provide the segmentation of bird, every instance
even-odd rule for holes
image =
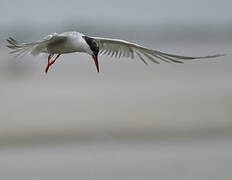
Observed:
[[[132,59],[136,57],[141,60],[144,64],[148,64],[146,60],[149,60],[154,63],[160,64],[160,62],[173,63],[184,63],[184,60],[205,59],[210,58],[214,58],[226,55],[224,54],[219,54],[204,56],[192,57],[194,56],[185,56],[166,53],[139,45],[131,42],[119,39],[106,38],[98,37],[94,37],[88,36],[76,31],[71,32],[55,33],[48,35],[41,40],[35,42],[27,43],[18,41],[11,37],[7,39],[8,44],[7,47],[13,50],[9,54],[17,54],[17,56],[23,56],[29,54],[35,56],[44,53],[48,54],[48,60],[47,65],[45,69],[46,74],[53,63],[54,64],[59,57],[63,54],[72,53],[76,52],[89,54],[92,58],[95,64],[97,72],[99,71],[98,55],[104,55],[116,58],[130,58]],[[53,60],[53,58],[56,54],[56,56]]]

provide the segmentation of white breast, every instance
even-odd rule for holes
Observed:
[[[67,40],[63,45],[63,51],[64,51],[63,53],[80,52],[84,52],[92,54],[91,53],[91,51],[88,44],[86,42],[83,37],[84,35],[82,33],[76,32],[65,32],[67,33],[63,33],[63,35],[67,36]]]
[[[91,51],[88,45],[84,39],[83,38],[84,35],[82,33],[76,32],[65,32],[58,35],[59,36],[67,37],[64,39],[66,40],[56,41],[53,43],[49,43],[47,49],[48,47],[48,51],[52,54],[60,54],[78,52],[85,52],[91,54]]]

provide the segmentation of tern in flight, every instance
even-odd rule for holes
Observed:
[[[21,56],[26,54],[37,55],[41,53],[48,53],[48,63],[45,70],[46,74],[48,71],[50,66],[59,58],[61,54],[72,53],[76,52],[89,54],[93,59],[96,66],[97,72],[99,72],[98,54],[101,54],[117,58],[124,57],[133,59],[136,55],[143,63],[147,64],[146,59],[158,64],[162,61],[166,62],[181,63],[185,60],[202,59],[219,57],[224,55],[219,54],[215,55],[203,56],[196,57],[175,55],[162,52],[148,48],[144,47],[140,45],[123,40],[117,39],[106,38],[96,37],[91,37],[78,32],[65,32],[60,34],[54,33],[47,36],[41,40],[35,42],[29,43],[23,43],[16,40],[11,37],[10,36],[7,40],[9,44],[8,47],[12,49],[11,53],[17,53],[17,55]],[[53,59],[54,54],[57,56]]]

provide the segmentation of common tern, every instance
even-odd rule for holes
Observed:
[[[105,38],[97,37],[93,37],[85,35],[79,32],[73,32],[53,33],[38,41],[30,43],[26,43],[20,42],[11,37],[7,38],[9,48],[14,49],[9,53],[17,53],[18,56],[22,56],[26,54],[37,55],[41,53],[48,53],[48,62],[45,71],[47,73],[50,67],[60,56],[62,54],[78,52],[81,53],[86,53],[92,56],[96,66],[97,72],[99,72],[98,54],[101,54],[117,58],[124,57],[133,59],[136,55],[143,63],[147,64],[146,59],[158,64],[162,61],[169,63],[171,62],[176,63],[183,63],[183,60],[204,59],[209,58],[213,58],[223,56],[222,54],[195,57],[189,56],[183,56],[171,54],[166,53],[148,48],[144,47],[140,45],[123,40],[117,39]],[[57,56],[52,60],[52,57],[55,55]]]

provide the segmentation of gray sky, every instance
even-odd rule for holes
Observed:
[[[50,25],[62,23],[69,21],[72,22],[82,22],[83,17],[88,22],[100,23],[98,21],[104,20],[105,23],[111,20],[115,21],[137,23],[147,23],[151,22],[153,24],[157,23],[180,22],[197,22],[224,23],[232,20],[232,14],[231,9],[232,5],[232,1],[228,0],[149,0],[145,1],[131,0],[99,0],[95,1],[71,0],[67,1],[61,0],[52,1],[42,0],[31,1],[33,0],[0,0],[0,26],[8,26],[14,24],[32,24],[43,25],[50,24]]]

